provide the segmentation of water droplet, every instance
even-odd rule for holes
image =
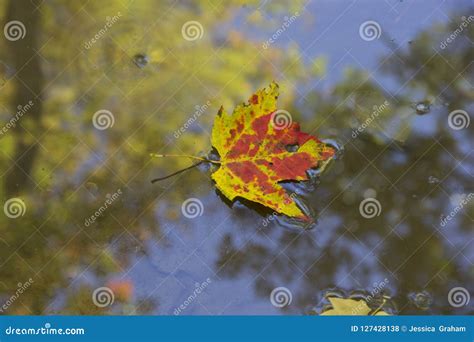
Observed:
[[[428,179],[428,183],[433,184],[439,184],[441,181],[437,178],[433,176],[429,176]]]
[[[136,66],[140,68],[143,68],[148,64],[149,60],[148,56],[143,54],[137,54],[133,57],[133,61]]]
[[[431,108],[431,104],[427,102],[418,102],[414,107],[418,115],[424,115],[430,112]]]
[[[428,310],[433,303],[433,299],[431,295],[431,294],[426,291],[422,291],[422,292],[415,293],[413,292],[408,295],[409,299],[413,302],[415,306],[423,310]]]

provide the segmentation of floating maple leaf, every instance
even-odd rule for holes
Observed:
[[[249,99],[248,104],[243,104],[236,107],[233,113],[229,115],[221,108],[215,120],[212,132],[212,144],[220,156],[220,168],[212,174],[212,178],[216,183],[217,188],[230,200],[240,197],[262,204],[282,214],[292,217],[307,219],[306,215],[302,212],[293,199],[278,182],[290,180],[297,181],[308,180],[307,169],[319,167],[321,163],[334,155],[334,149],[319,141],[316,137],[300,131],[299,124],[289,120],[286,125],[279,125],[274,114],[277,110],[276,103],[278,96],[278,87],[277,83],[271,83],[268,89],[261,89]],[[297,147],[296,151],[292,151],[289,147]]]
[[[278,87],[277,83],[271,83],[269,87],[259,90],[249,99],[248,103],[237,106],[231,115],[227,114],[221,106],[215,121],[212,133],[212,145],[221,157],[218,161],[195,157],[194,158],[220,165],[218,169],[211,175],[218,189],[231,201],[238,197],[262,204],[278,213],[305,220],[310,219],[303,213],[294,200],[279,183],[283,181],[301,181],[308,180],[307,170],[318,167],[334,155],[335,149],[323,143],[314,136],[300,131],[299,123],[292,122],[290,115],[285,122],[280,122],[277,114],[284,111],[277,111],[276,103],[278,96]],[[174,155],[154,155],[161,157]]]

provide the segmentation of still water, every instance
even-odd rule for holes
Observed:
[[[368,304],[376,307],[384,296],[386,311],[395,314],[474,314],[474,302],[465,296],[474,293],[474,207],[473,102],[474,12],[471,1],[406,0],[368,1],[243,1],[115,1],[95,2],[50,0],[37,5],[11,0],[0,3],[0,16],[4,31],[0,41],[1,194],[4,211],[0,217],[0,304],[1,314],[121,314],[196,315],[319,314],[328,303],[326,296],[373,298]],[[274,80],[281,85],[279,103],[303,129],[339,149],[335,158],[323,170],[310,170],[311,182],[284,184],[287,190],[298,194],[298,204],[315,219],[306,226],[246,201],[230,202],[217,191],[209,175],[215,170],[207,163],[154,184],[149,181],[192,165],[192,160],[152,158],[149,153],[209,155],[212,123],[221,104],[228,112]],[[457,300],[450,291],[457,288]]]

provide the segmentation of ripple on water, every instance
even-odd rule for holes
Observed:
[[[431,294],[428,291],[424,290],[425,291],[417,292],[411,292],[408,296],[409,300],[418,308],[422,310],[427,310],[432,306],[433,302],[433,298]]]
[[[311,206],[306,203],[304,196],[313,193],[317,188],[321,181],[322,174],[329,169],[333,161],[341,158],[344,150],[342,143],[334,139],[321,140],[323,143],[333,147],[336,151],[334,157],[324,162],[320,167],[308,170],[307,173],[309,181],[305,182],[298,182],[285,184],[285,188],[291,193],[291,195],[304,214],[310,218],[310,221],[305,221],[280,215],[276,216],[276,220],[279,225],[287,229],[294,230],[310,230],[316,228],[318,222],[316,213]]]

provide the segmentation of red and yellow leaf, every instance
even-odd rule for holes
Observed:
[[[300,131],[299,123],[290,122],[282,127],[274,123],[274,114],[277,110],[276,104],[279,93],[277,83],[272,83],[269,87],[258,91],[250,98],[247,104],[238,105],[230,116],[221,108],[215,120],[212,135],[212,144],[220,156],[220,165],[218,170],[211,175],[217,187],[228,199],[233,200],[238,197],[262,204],[278,213],[301,219],[308,219],[292,198],[278,182],[285,181],[300,181],[309,180],[306,171],[311,168],[316,168],[334,155],[335,149],[319,141],[316,137]],[[298,146],[297,151],[292,151],[288,146]]]

